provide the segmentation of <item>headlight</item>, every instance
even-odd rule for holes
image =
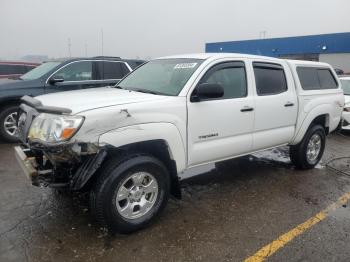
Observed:
[[[70,139],[78,130],[84,121],[84,117],[78,116],[55,115],[53,114],[42,113],[37,116],[33,121],[30,128],[28,137],[30,140],[37,139],[45,142],[52,143],[64,141]]]

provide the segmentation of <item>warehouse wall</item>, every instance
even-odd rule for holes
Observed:
[[[320,62],[325,62],[331,64],[334,68],[338,68],[343,70],[344,72],[349,73],[350,73],[350,53],[336,53],[334,54],[320,54],[319,59]]]

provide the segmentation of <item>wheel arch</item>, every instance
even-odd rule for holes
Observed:
[[[311,122],[310,126],[311,126],[316,124],[321,125],[324,129],[327,136],[329,133],[329,116],[330,118],[329,114],[323,114],[318,116]]]
[[[2,109],[7,106],[12,105],[10,106],[15,105],[19,105],[20,103],[20,101],[21,97],[11,97],[0,101],[0,108]]]
[[[330,124],[330,119],[331,117],[328,108],[328,106],[323,106],[321,107],[317,107],[313,110],[307,114],[297,131],[296,135],[294,138],[292,143],[289,144],[294,145],[295,145],[299,143],[303,138],[310,127],[316,124],[321,125],[325,130],[326,135],[330,134],[331,129]]]
[[[125,127],[110,131],[104,134],[99,137],[99,146],[107,149],[108,156],[120,153],[137,152],[151,155],[163,162],[166,167],[167,167],[171,177],[171,193],[175,196],[179,198],[181,197],[178,174],[184,170],[186,166],[186,153],[185,146],[179,131],[176,126],[170,123],[149,123]]]
[[[107,152],[107,157],[112,157],[118,154],[126,154],[134,152],[149,155],[154,157],[161,161],[165,166],[168,170],[170,175],[171,188],[171,192],[176,198],[181,198],[181,193],[178,176],[177,169],[177,165],[175,160],[171,158],[171,155],[169,151],[169,147],[165,140],[160,139],[156,140],[143,141],[125,145],[117,148],[111,145],[106,146]]]

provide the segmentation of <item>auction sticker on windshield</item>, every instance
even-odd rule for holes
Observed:
[[[174,68],[175,69],[184,69],[193,68],[198,64],[196,63],[179,63],[181,64],[176,64]]]

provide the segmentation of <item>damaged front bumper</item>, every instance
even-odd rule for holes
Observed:
[[[23,146],[15,146],[15,156],[22,170],[29,180],[31,181],[32,185],[44,187],[61,188],[77,191],[81,190],[95,173],[98,169],[107,155],[106,149],[99,149],[95,154],[80,155],[72,156],[72,152],[67,149],[54,149],[60,151],[55,153],[43,151],[35,149],[30,149]],[[65,158],[69,156],[69,161]],[[66,151],[66,156],[64,155],[64,151]]]
[[[69,109],[43,106],[40,101],[30,97],[23,97],[18,114],[18,136],[23,145],[15,146],[15,152],[16,158],[20,166],[33,185],[38,186],[44,186],[69,189],[74,190],[79,190],[83,188],[102,163],[107,154],[106,149],[98,147],[97,143],[72,141],[64,141],[56,143],[49,143],[39,140],[28,138],[29,130],[34,119],[41,113],[48,113],[63,114],[70,113]]]
[[[35,157],[32,155],[30,155],[30,150],[28,149],[24,149],[20,146],[16,146],[14,149],[15,151],[15,155],[16,159],[22,170],[26,176],[32,183],[34,185],[38,185],[37,180],[39,173],[38,168],[37,170],[37,165]]]

